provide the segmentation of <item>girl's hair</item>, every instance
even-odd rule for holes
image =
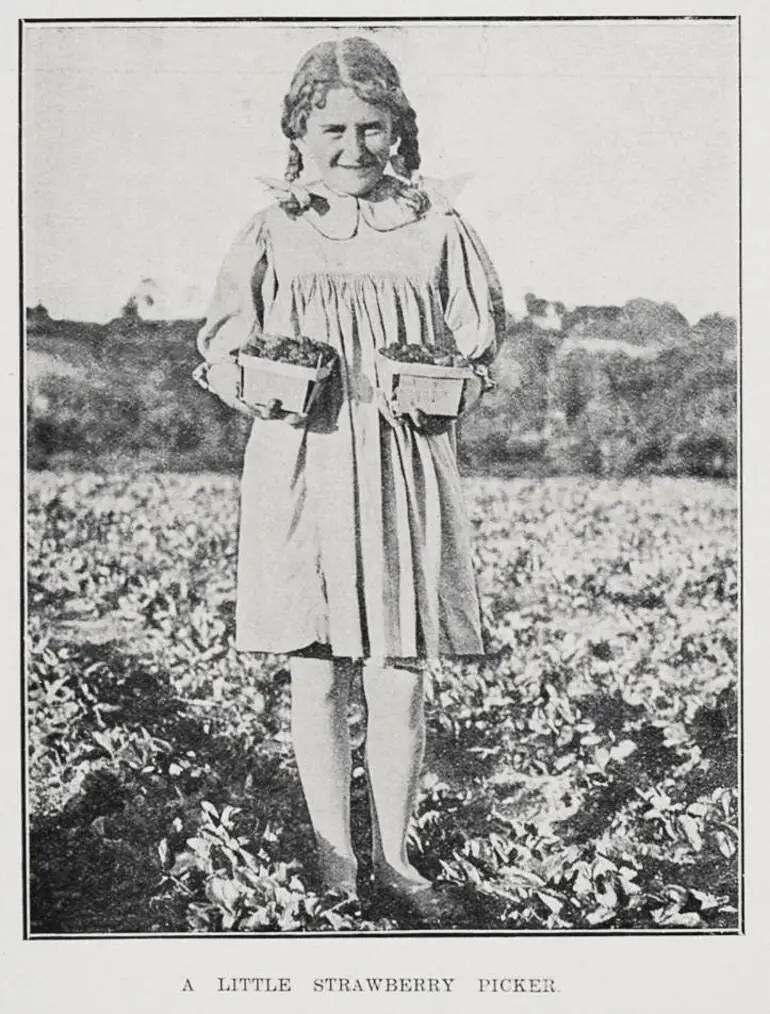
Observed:
[[[329,90],[340,87],[349,87],[364,101],[387,108],[393,117],[395,132],[399,139],[398,154],[390,160],[397,174],[409,179],[420,166],[420,157],[416,116],[403,91],[398,71],[383,50],[366,38],[352,37],[338,41],[320,43],[309,50],[299,63],[283,102],[282,131],[291,144],[285,176],[289,182],[296,181],[303,169],[302,156],[294,141],[305,133],[307,117],[314,107],[323,107]]]

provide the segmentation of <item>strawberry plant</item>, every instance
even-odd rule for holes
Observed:
[[[488,654],[483,659],[443,659],[432,664],[426,687],[428,750],[410,849],[418,867],[460,894],[456,928],[509,930],[734,930],[740,923],[740,817],[738,791],[738,558],[735,491],[728,486],[690,480],[618,481],[465,479]],[[27,710],[32,933],[170,932],[254,933],[407,929],[415,924],[379,911],[365,890],[360,905],[321,894],[315,881],[313,841],[295,768],[290,738],[288,666],[285,657],[239,655],[233,645],[238,484],[224,476],[155,474],[133,476],[41,473],[30,476],[28,514]],[[368,835],[360,700],[352,711],[354,831],[360,845]]]

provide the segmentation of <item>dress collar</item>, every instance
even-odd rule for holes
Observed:
[[[319,179],[305,184],[291,184],[271,179],[261,178],[261,182],[273,192],[286,213],[294,217],[301,217],[327,238],[338,240],[350,239],[358,233],[361,220],[369,227],[380,232],[391,231],[416,221],[425,214],[432,202],[424,190],[409,186],[394,176],[385,174],[371,191],[359,197],[337,193]]]

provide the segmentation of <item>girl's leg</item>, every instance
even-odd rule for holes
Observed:
[[[410,863],[407,856],[407,835],[416,802],[425,744],[423,665],[419,662],[395,661],[391,664],[367,663],[364,669],[363,683],[367,707],[366,755],[372,813],[373,841],[373,866],[376,878],[383,884],[405,889],[426,887],[429,883]]]
[[[302,786],[318,846],[320,872],[325,889],[340,889],[355,894],[357,865],[352,845],[350,829],[350,799],[351,753],[348,720],[348,705],[352,674],[350,664],[339,660],[295,656],[290,659],[292,694],[292,732],[294,749]]]

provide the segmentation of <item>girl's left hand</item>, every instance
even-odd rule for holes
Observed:
[[[377,389],[377,400],[381,412],[391,425],[395,427],[410,422],[414,429],[427,435],[436,435],[446,432],[451,429],[461,415],[478,402],[482,392],[482,383],[479,378],[475,377],[465,383],[457,417],[451,416],[439,416],[426,414],[419,409],[414,409],[408,413],[399,413],[393,404],[388,402],[381,390]]]
[[[377,396],[378,405],[381,413],[394,428],[402,427],[410,423],[414,429],[427,435],[435,435],[448,431],[456,421],[456,417],[438,416],[433,416],[423,413],[420,409],[415,409],[408,413],[399,413],[393,404],[387,402],[382,392],[378,391]]]
[[[448,416],[442,416],[428,415],[416,408],[406,414],[404,418],[408,419],[417,431],[427,435],[436,435],[449,431],[457,421],[456,417]]]

